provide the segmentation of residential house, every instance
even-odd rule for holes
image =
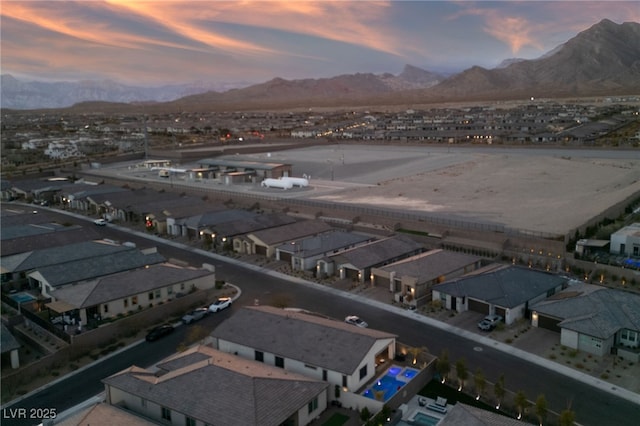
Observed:
[[[494,264],[470,274],[434,286],[432,290],[434,300],[440,300],[445,308],[456,312],[472,311],[484,314],[496,314],[502,316],[506,324],[511,324],[527,315],[530,306],[558,292],[567,286],[567,278],[549,273],[511,265],[500,265]]]
[[[371,269],[383,266],[420,253],[425,250],[423,245],[405,236],[393,236],[370,242],[370,243],[333,255],[318,260],[317,265],[316,276],[331,276],[338,272],[341,279],[349,278],[357,281],[363,283],[372,279]]]
[[[214,329],[212,346],[223,352],[235,354],[245,359],[254,360],[314,379],[329,383],[340,390],[338,397],[331,391],[330,400],[339,399],[345,406],[358,407],[368,406],[375,413],[383,404],[361,394],[366,384],[376,377],[376,365],[396,357],[396,335],[367,328],[362,328],[343,322],[300,311],[288,310],[267,306],[251,306],[241,308],[231,317]]]
[[[30,272],[44,267],[96,257],[105,257],[123,251],[131,251],[133,248],[105,241],[84,241],[73,244],[69,244],[61,247],[53,247],[34,250],[6,256],[2,256],[2,283],[8,283],[22,279],[26,279],[26,275]]]
[[[56,289],[50,292],[52,299],[46,306],[65,323],[65,316],[73,317],[85,324],[95,319],[102,319],[111,318],[170,301],[195,289],[205,290],[215,288],[215,274],[212,268],[205,267],[201,269],[187,268],[168,263],[149,265],[144,268],[129,270],[109,275],[86,280]]]
[[[297,222],[295,218],[283,213],[273,213],[271,214],[259,214],[253,217],[246,219],[233,220],[228,222],[219,223],[208,227],[211,232],[210,236],[213,244],[228,245],[233,247],[234,241],[240,241],[237,237],[253,232],[289,224]]]
[[[287,242],[278,246],[276,249],[275,259],[288,262],[293,270],[298,270],[302,271],[311,270],[315,272],[319,260],[327,257],[361,245],[373,241],[374,237],[362,234],[340,230],[335,230],[314,236],[311,236]]]
[[[204,236],[213,234],[212,228],[222,223],[241,220],[250,220],[259,214],[247,210],[233,209],[222,209],[214,211],[210,210],[201,214],[194,215],[186,218],[175,220],[172,226],[177,235],[189,237],[191,239],[200,238],[204,238]]]
[[[318,417],[327,407],[328,383],[317,379],[250,359],[246,359],[205,346],[197,346],[171,357],[157,365],[158,371],[133,366],[103,380],[106,388],[106,403],[151,419],[154,423],[181,426],[203,426],[207,425],[226,426],[277,426],[286,425],[305,426]]]
[[[385,266],[372,268],[371,272],[372,278],[372,285],[388,287],[394,298],[397,302],[411,306],[420,307],[432,300],[432,287],[447,280],[455,278],[471,272],[481,267],[481,258],[477,256],[437,249],[425,252],[390,264]]]
[[[31,288],[38,288],[45,298],[52,297],[54,291],[68,285],[134,269],[147,267],[151,265],[165,262],[165,258],[157,252],[156,248],[141,250],[132,247],[122,246],[128,249],[115,252],[107,256],[95,256],[41,267],[27,274]]]
[[[583,351],[599,356],[614,353],[633,362],[640,362],[640,296],[636,293],[583,283],[574,285],[559,293],[537,303],[531,305],[531,322],[533,326],[560,332],[560,343],[566,347]]]
[[[48,215],[46,210],[35,210],[29,207],[7,204],[1,204],[0,209],[1,214],[0,227],[0,238],[2,245],[2,257],[50,247],[56,247],[77,242],[101,238],[93,225],[86,227],[78,225],[66,226],[62,224],[52,222],[52,217]]]
[[[318,235],[336,229],[322,221],[316,220],[305,220],[293,223],[253,232],[234,238],[233,247],[242,253],[263,255],[269,258],[275,257],[276,248],[284,243],[301,239],[306,237]]]
[[[613,233],[610,238],[611,241],[610,250],[612,254],[617,254],[627,256],[640,257],[640,223],[634,223]]]

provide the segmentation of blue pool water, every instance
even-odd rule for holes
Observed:
[[[424,413],[419,412],[414,415],[414,416],[411,422],[413,425],[426,426],[435,426],[440,420],[441,419],[431,416],[430,416]]]
[[[409,368],[407,368],[403,371],[402,376],[410,380],[411,379],[415,377],[419,372],[418,370],[413,369]]]
[[[363,393],[364,396],[375,400],[377,392],[382,392],[382,401],[385,402],[395,395],[404,385],[419,373],[419,371],[411,368],[405,368],[394,365],[389,368],[384,375],[378,378],[374,384]]]
[[[402,369],[401,367],[397,366],[393,366],[388,369],[388,373],[387,374],[392,376],[396,376],[399,374]]]
[[[37,299],[35,297],[27,293],[21,292],[21,293],[10,294],[11,299],[18,303],[23,303],[32,301]]]

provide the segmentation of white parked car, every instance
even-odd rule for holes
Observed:
[[[368,327],[368,324],[363,320],[357,316],[353,315],[352,315],[345,317],[345,322],[351,324],[364,328]]]
[[[98,219],[94,220],[94,224],[98,226],[106,226],[107,222],[108,224],[107,220],[100,218],[102,219]]]
[[[182,322],[185,324],[189,324],[191,323],[199,320],[206,316],[209,312],[208,308],[204,307],[205,308],[198,308],[190,312],[182,317]]]
[[[224,298],[220,298],[215,302],[209,306],[209,311],[214,313],[227,308],[231,306],[232,302],[231,298],[226,297]]]

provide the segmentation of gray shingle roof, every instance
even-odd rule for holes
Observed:
[[[250,219],[256,216],[257,214],[246,210],[234,209],[229,210],[225,209],[225,210],[212,211],[182,219],[176,220],[176,224],[196,229],[203,227],[214,226],[223,223],[237,220]]]
[[[380,265],[402,256],[407,255],[414,254],[422,250],[423,245],[404,236],[395,236],[380,240],[374,241],[369,244],[354,248],[334,256],[330,256],[334,261],[341,264],[348,263],[360,269]]]
[[[147,292],[173,284],[177,284],[209,275],[213,275],[211,271],[190,269],[172,266],[165,264],[162,264],[115,274],[56,290],[55,297],[68,303],[78,308],[83,308]]]
[[[56,264],[62,264],[67,262],[99,256],[107,256],[117,252],[131,250],[131,248],[102,241],[86,241],[59,247],[42,249],[9,256],[2,257],[2,267],[7,271],[25,271]]]
[[[54,287],[91,279],[133,269],[164,262],[166,259],[157,252],[146,254],[136,249],[114,253],[108,256],[94,257],[86,259],[82,259],[62,264],[53,265],[37,269],[34,273],[40,274],[48,283]]]
[[[307,364],[349,375],[354,373],[359,364],[375,343],[381,339],[395,339],[395,335],[377,330],[360,328],[343,322],[299,312],[295,312],[266,306],[244,307],[217,327],[211,335],[215,338],[247,346],[263,352],[273,353],[284,358],[297,359]]]
[[[274,245],[301,238],[306,236],[315,235],[335,229],[324,222],[316,220],[308,220],[254,232],[251,235],[268,245]]]
[[[584,284],[572,286],[558,295],[536,304],[530,308],[542,314],[561,319],[559,326],[598,338],[606,339],[622,329],[627,329],[640,332],[640,295],[635,293]]]
[[[206,354],[208,358],[199,360],[193,357],[182,366],[158,377],[147,371],[134,367],[102,380],[106,384],[125,391],[206,423],[218,426],[235,426],[240,425],[253,426],[278,426],[304,406],[312,399],[327,389],[328,384],[272,366],[217,351],[209,347],[199,346],[170,359],[169,363],[177,364],[177,358],[184,356],[189,357],[195,351]]]
[[[451,272],[472,264],[479,262],[481,258],[476,256],[437,249],[382,267],[381,269],[387,271],[395,271],[398,278],[407,276],[416,278],[419,283],[429,281],[441,276],[445,276]]]
[[[283,244],[277,247],[279,251],[290,253],[299,257],[308,257],[326,253],[351,247],[371,240],[372,236],[363,235],[355,233],[338,230],[330,232],[326,232],[316,236],[307,237]]]
[[[469,297],[488,302],[492,304],[506,308],[514,308],[538,296],[543,295],[548,291],[566,283],[566,278],[549,273],[508,265],[486,272],[463,277],[434,286],[434,290],[457,297]]]
[[[231,237],[261,230],[288,224],[295,223],[296,219],[285,214],[276,213],[274,214],[262,214],[251,218],[232,221],[214,225],[210,229],[223,237]]]

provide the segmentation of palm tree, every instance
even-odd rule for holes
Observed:
[[[540,425],[541,426],[542,426],[545,421],[546,421],[547,413],[547,402],[545,397],[543,394],[539,394],[536,400],[536,414],[538,418]]]
[[[468,378],[468,372],[464,358],[460,358],[456,363],[456,372],[459,382],[459,389],[457,390],[461,391],[464,385],[465,380]]]
[[[496,409],[499,409],[503,398],[506,392],[505,389],[504,379],[504,375],[502,374],[499,378],[494,385],[494,393],[497,399],[497,402]]]
[[[445,348],[442,352],[436,363],[436,370],[442,378],[442,383],[444,383],[449,373],[451,368],[448,356],[448,352]]]
[[[567,408],[560,413],[559,418],[559,425],[562,426],[573,426],[575,422],[575,414],[576,413],[571,410],[571,401],[568,401],[567,406]]]
[[[518,419],[522,419],[521,418],[524,412],[528,406],[528,401],[524,392],[525,391],[519,390],[516,394],[514,398],[514,402],[516,407],[518,411]]]
[[[486,380],[482,371],[479,367],[475,372],[474,379],[474,386],[476,390],[477,393],[476,400],[480,400],[480,395],[483,393],[486,387]]]

